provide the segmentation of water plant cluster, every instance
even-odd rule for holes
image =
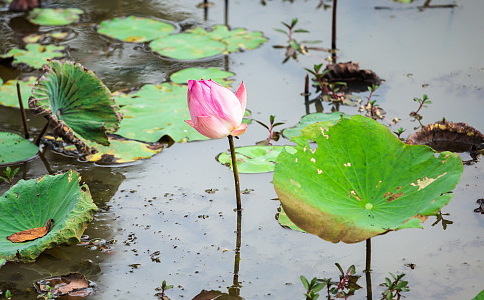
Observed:
[[[294,35],[310,31],[296,27],[299,19],[294,18],[289,22],[282,21],[284,29],[275,29],[288,37],[287,45],[273,47],[286,49],[284,63],[313,51],[327,51],[332,57],[328,63],[307,67],[302,96],[307,113],[296,126],[281,129],[285,123],[277,121],[281,116],[270,115],[269,123],[252,118],[243,81],[236,92],[231,92],[234,73],[218,68],[186,68],[172,73],[166,81],[112,92],[95,73],[79,63],[71,60],[65,46],[52,45],[46,41],[69,39],[69,32],[63,28],[24,37],[25,49],[13,48],[0,56],[10,60],[11,67],[25,67],[39,75],[7,81],[0,86],[0,105],[22,111],[30,109],[31,114],[44,118],[44,127],[31,136],[25,115],[23,116],[24,136],[6,131],[0,131],[0,166],[6,166],[1,179],[8,185],[0,199],[0,267],[6,263],[33,263],[46,249],[81,243],[84,231],[98,210],[89,188],[77,170],[71,169],[60,174],[47,174],[39,178],[15,180],[22,163],[38,159],[44,161],[46,152],[51,151],[94,165],[121,165],[161,155],[173,144],[228,137],[230,151],[218,153],[216,160],[234,171],[237,222],[234,272],[234,283],[229,292],[203,291],[192,299],[242,299],[238,277],[241,249],[243,208],[238,174],[273,172],[272,182],[280,204],[277,220],[282,226],[313,235],[332,243],[366,243],[366,263],[365,274],[367,299],[372,299],[371,238],[403,229],[418,228],[430,217],[436,217],[444,229],[452,223],[441,210],[453,197],[452,191],[458,183],[464,170],[461,157],[453,147],[437,148],[432,139],[422,142],[414,138],[403,139],[404,127],[392,132],[388,126],[398,124],[398,118],[388,119],[385,112],[374,97],[382,80],[371,70],[360,69],[359,64],[350,62],[338,63],[335,44],[329,49],[305,46],[319,41],[297,41]],[[195,61],[257,48],[268,40],[261,32],[221,25],[208,27],[194,26],[187,29],[173,22],[135,16],[124,16],[102,21],[94,27],[98,34],[107,40],[141,44],[152,54],[175,62]],[[339,279],[300,276],[302,296],[308,300],[350,298],[361,288],[355,266],[351,265],[346,271],[337,263]],[[415,128],[435,134],[436,130],[457,135],[477,137],[477,142],[462,142],[478,155],[484,137],[471,127],[447,122],[424,125],[421,111],[431,103],[427,94],[414,100],[419,106],[409,114],[419,125]],[[62,26],[78,22],[84,12],[76,8],[36,8],[27,13],[28,21],[41,26]],[[39,298],[49,299],[83,291],[82,297],[90,295],[93,288],[83,275],[75,273],[58,277],[62,281],[83,282],[82,286],[65,293],[59,291],[53,278],[38,283]],[[385,270],[392,278],[383,278],[381,299],[399,299],[410,289],[404,273],[395,275],[392,270]],[[268,138],[249,146],[235,147],[234,138],[245,145],[243,134],[257,124],[268,130]],[[174,286],[162,280],[155,296],[163,300]],[[340,112],[341,106],[355,107],[354,115]],[[12,291],[6,290],[3,295],[6,299],[12,298]],[[323,105],[331,105],[331,113],[324,112]],[[316,109],[316,113],[308,113],[312,104]],[[311,90],[316,97],[310,100]],[[332,2],[335,11],[337,1]]]

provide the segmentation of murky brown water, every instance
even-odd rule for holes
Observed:
[[[233,282],[236,213],[231,171],[215,161],[214,157],[229,147],[224,139],[175,145],[152,158],[131,166],[112,168],[94,166],[50,153],[45,156],[53,172],[76,168],[91,188],[95,201],[102,208],[86,231],[93,244],[60,248],[49,251],[33,264],[8,264],[0,269],[0,283],[13,285],[20,290],[31,288],[34,281],[48,276],[80,271],[97,284],[94,299],[155,299],[155,289],[164,280],[176,286],[166,294],[172,299],[191,299],[203,289],[226,292]],[[416,125],[407,115],[418,107],[412,99],[427,94],[434,103],[422,111],[424,124],[442,119],[468,123],[483,132],[484,83],[484,64],[482,58],[484,23],[481,16],[484,6],[482,0],[461,0],[454,9],[415,9],[422,1],[404,5],[385,0],[371,1],[351,0],[338,3],[338,35],[339,61],[359,61],[362,68],[371,69],[387,81],[377,90],[375,99],[387,112],[388,118],[400,117],[407,137]],[[454,191],[454,198],[443,210],[455,222],[444,231],[440,226],[431,227],[432,219],[426,221],[424,230],[408,229],[373,238],[372,276],[375,300],[382,289],[377,286],[390,273],[405,273],[411,290],[406,299],[470,299],[484,288],[483,237],[484,215],[474,214],[475,201],[484,195],[482,184],[483,163],[466,166],[461,182]],[[360,276],[365,264],[365,244],[331,244],[311,235],[284,230],[274,218],[278,205],[269,174],[241,175],[242,188],[254,190],[243,196],[242,244],[239,279],[243,284],[239,294],[246,299],[305,299],[298,276],[338,278],[335,261],[345,268],[354,263]],[[273,29],[297,16],[299,27],[309,30],[310,34],[301,34],[300,39],[321,40],[324,47],[331,47],[331,10],[315,9],[319,1],[268,1],[266,6],[252,1],[230,1],[229,22],[231,26],[263,31],[270,40],[259,49],[229,55],[229,70],[236,73],[235,82],[245,81],[249,95],[248,107],[256,119],[266,122],[271,114],[288,126],[294,126],[306,112],[301,94],[305,69],[323,61],[327,54],[315,51],[283,64],[283,52],[271,47],[285,42],[285,37]],[[164,81],[171,72],[190,66],[225,66],[222,57],[198,63],[181,63],[160,59],[135,44],[118,43],[111,57],[100,54],[108,42],[96,34],[93,26],[103,20],[125,15],[152,16],[177,22],[204,23],[202,10],[196,8],[197,1],[66,1],[45,1],[45,7],[79,7],[87,11],[79,25],[71,26],[78,36],[69,42],[71,57],[95,72],[113,90]],[[16,43],[16,36],[33,28],[22,21],[22,14],[7,13],[5,4],[0,3],[0,52],[4,53]],[[14,116],[17,110],[0,107],[0,129],[21,132],[20,119]],[[251,145],[266,138],[265,129],[254,123],[237,142],[236,146]],[[27,179],[48,173],[43,162],[38,158],[22,168]],[[209,13],[208,24],[223,24],[223,1],[217,1]],[[20,76],[19,70],[0,66],[0,77],[5,80]],[[32,127],[41,128],[42,120],[31,118]],[[359,291],[352,299],[365,299],[365,291]],[[355,114],[356,108],[342,108],[346,113]],[[37,299],[33,291],[26,299]],[[435,4],[452,3],[434,0]],[[375,9],[377,5],[389,9]],[[416,264],[413,270],[407,264]],[[364,286],[364,276],[359,283]]]

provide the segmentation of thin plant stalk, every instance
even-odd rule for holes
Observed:
[[[21,115],[22,120],[24,129],[24,133],[25,139],[29,139],[30,137],[26,115],[23,104],[21,95],[20,86],[18,82],[18,80],[16,85],[17,91],[17,93],[19,104]]]
[[[367,294],[367,300],[372,300],[372,293],[371,274],[371,238],[366,239],[366,267],[365,271],[366,275],[366,282],[367,288],[366,286]]]
[[[336,63],[336,27],[337,7],[337,0],[333,0],[332,20],[332,44],[331,48],[332,52],[332,57],[333,63]]]
[[[235,188],[236,194],[237,212],[243,211],[242,210],[241,199],[240,186],[236,156],[233,138],[232,134],[228,136],[232,162],[232,167],[234,175]]]

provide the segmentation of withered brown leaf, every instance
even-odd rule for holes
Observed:
[[[14,243],[18,243],[22,242],[31,241],[44,236],[50,231],[52,223],[54,220],[53,219],[49,219],[46,223],[46,225],[42,227],[38,227],[15,233],[7,237],[7,239]]]

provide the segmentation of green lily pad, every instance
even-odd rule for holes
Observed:
[[[405,228],[419,228],[428,215],[436,214],[453,197],[449,192],[459,181],[463,170],[462,161],[457,154],[449,152],[435,153],[430,147],[419,145],[405,145],[383,125],[371,119],[357,115],[350,118],[343,118],[335,124],[331,122],[319,122],[308,126],[299,137],[292,139],[298,145],[290,151],[285,150],[278,156],[274,173],[274,187],[285,211],[289,217],[298,227],[323,239],[333,242],[355,243],[389,231]],[[316,145],[307,143],[315,140]]]
[[[48,63],[48,60],[54,58],[59,58],[65,55],[61,52],[65,50],[65,46],[47,45],[43,45],[35,43],[25,45],[25,50],[16,48],[9,50],[6,54],[0,55],[0,58],[14,57],[13,64],[18,64],[22,63],[32,67],[36,69],[40,69],[44,64]]]
[[[325,113],[314,113],[306,115],[302,117],[300,122],[294,127],[284,129],[282,133],[284,137],[289,138],[289,139],[300,135],[302,130],[307,126],[316,122],[327,121],[336,121],[343,117],[349,118],[349,116],[343,113],[339,112],[334,112],[329,114]]]
[[[79,185],[80,176],[76,171],[71,170],[63,174],[55,175],[47,175],[38,179],[21,180],[0,197],[0,217],[2,221],[0,225],[0,258],[12,261],[19,259],[26,261],[32,261],[46,249],[55,247],[64,244],[77,244],[87,225],[92,220],[97,207],[93,202],[87,185]],[[6,237],[18,232],[44,226],[49,219],[54,219],[50,230],[45,236],[26,242],[16,243],[10,242]]]
[[[74,23],[79,21],[81,13],[83,15],[83,10],[76,8],[35,8],[29,12],[28,17],[29,21],[37,25],[54,26],[66,25]]]
[[[233,80],[226,80],[226,78],[234,76],[235,74],[231,72],[225,71],[215,67],[209,68],[198,68],[192,67],[194,68],[189,68],[183,69],[174,73],[170,76],[170,80],[176,83],[181,84],[187,84],[188,80],[192,80],[193,79],[197,80],[204,79],[211,79],[225,87],[229,88]]]
[[[239,173],[257,173],[272,172],[274,169],[276,159],[284,147],[282,146],[247,146],[245,147],[240,147],[236,148],[237,165]],[[228,166],[232,169],[232,161],[230,152],[225,152],[217,155],[217,160],[221,163]]]
[[[40,148],[28,140],[14,133],[0,131],[0,165],[12,164],[17,162],[24,161],[28,160],[36,156]]]
[[[28,106],[33,110],[36,115],[43,114],[50,123],[55,137],[60,136],[67,142],[75,145],[81,153],[90,154],[91,150],[82,139],[90,140],[108,147],[109,143],[106,132],[112,132],[116,130],[121,117],[117,112],[117,108],[109,90],[96,75],[79,64],[71,62],[52,61],[49,65],[44,66],[44,72],[34,87]]]
[[[150,41],[161,37],[166,36],[175,31],[175,26],[170,23],[148,18],[129,16],[127,17],[115,18],[111,20],[102,21],[98,28],[98,33],[105,35],[112,38],[127,42],[134,42],[138,43]]]
[[[482,290],[479,294],[475,295],[477,296],[472,299],[473,300],[484,300],[484,290]]]
[[[158,39],[153,40],[150,44],[150,48],[154,51],[163,56],[181,60],[192,60],[210,57],[222,54],[226,51],[226,46],[224,43],[217,41],[206,35],[200,35],[189,33],[180,33],[178,34],[172,35]]]
[[[32,76],[19,80],[9,80],[1,85],[0,81],[0,105],[11,107],[19,108],[19,105],[17,91],[17,82],[19,83],[21,95],[22,95],[22,100],[24,108],[27,109],[28,107],[28,100],[31,95],[31,91],[36,82],[37,78]]]
[[[267,40],[260,32],[251,32],[245,29],[241,28],[230,30],[224,25],[215,25],[210,32],[198,27],[187,31],[187,32],[176,34],[153,40],[150,44],[151,49],[163,56],[183,60],[192,60],[210,57],[222,54],[239,51],[245,49],[255,49]]]
[[[230,30],[224,25],[215,25],[212,30],[208,32],[200,28],[193,29],[194,33],[196,29],[201,34],[207,34],[215,40],[220,41],[226,44],[228,52],[236,52],[241,50],[249,50],[254,49],[258,47],[262,44],[267,41],[267,38],[263,36],[262,32],[257,31],[251,32],[246,29],[242,28],[237,28]]]
[[[207,138],[200,134],[185,122],[190,116],[186,102],[187,86],[170,83],[163,83],[159,85],[146,84],[139,90],[133,93],[126,93],[119,91],[112,94],[119,105],[124,116],[117,133],[122,136],[131,139],[149,142],[155,142],[165,135],[169,135],[175,142],[182,142],[190,140],[206,140]]]

